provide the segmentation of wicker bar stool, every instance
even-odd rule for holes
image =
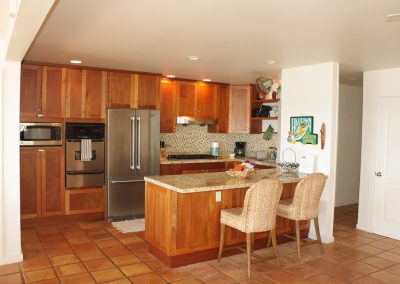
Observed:
[[[296,240],[298,259],[301,260],[300,251],[300,221],[313,219],[317,237],[317,241],[310,241],[302,246],[318,243],[322,254],[324,252],[321,240],[318,219],[319,202],[324,188],[327,177],[321,173],[313,173],[303,178],[296,186],[293,200],[281,200],[279,203],[277,215],[284,218],[295,221],[295,236],[287,235],[285,234],[286,237]],[[268,241],[268,247],[271,241],[270,237]]]
[[[253,254],[256,260],[251,260],[253,249],[254,233],[270,231],[270,235],[272,235],[273,250],[277,262],[281,267],[281,265],[277,248],[275,232],[276,218],[276,214],[279,200],[282,192],[282,185],[278,179],[266,179],[258,182],[250,187],[246,192],[243,209],[242,207],[221,210],[221,224],[220,245],[218,257],[219,262],[224,248],[225,225],[246,233],[246,245],[248,272],[248,277],[251,278],[250,266],[251,262],[256,262],[271,258],[271,257],[266,258]]]

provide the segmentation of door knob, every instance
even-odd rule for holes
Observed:
[[[380,172],[375,172],[375,175],[379,177],[383,176],[382,175],[382,173]]]

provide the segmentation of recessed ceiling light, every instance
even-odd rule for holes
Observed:
[[[199,56],[188,56],[185,58],[192,61],[196,61],[200,60],[200,57]]]
[[[75,64],[80,64],[83,62],[80,60],[72,59],[74,60],[70,60],[70,63]]]
[[[276,64],[277,63],[276,60],[272,59],[268,60],[266,60],[265,63],[270,64]]]
[[[386,16],[386,22],[400,21],[400,14],[390,14]]]
[[[174,78],[177,76],[170,74],[165,76],[168,78]]]
[[[211,82],[211,79],[203,79],[204,82]]]

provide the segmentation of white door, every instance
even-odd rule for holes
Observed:
[[[400,240],[400,97],[378,98],[378,119],[377,124],[378,128],[377,135],[377,155],[376,160],[374,206],[374,231],[379,234]]]

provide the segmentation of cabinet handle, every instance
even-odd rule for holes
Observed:
[[[37,117],[39,118],[43,117],[43,114],[38,114]]]
[[[44,149],[38,149],[39,152],[44,152]]]

